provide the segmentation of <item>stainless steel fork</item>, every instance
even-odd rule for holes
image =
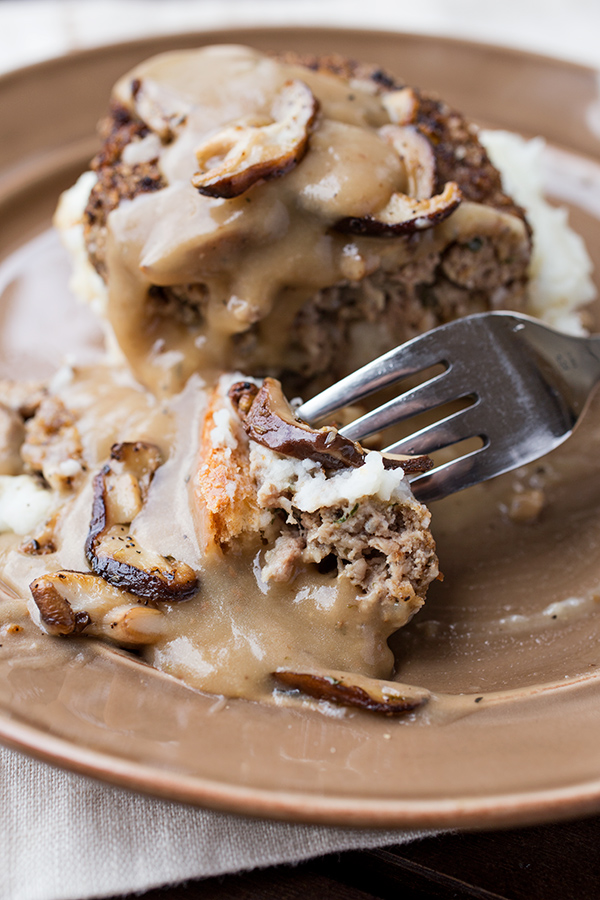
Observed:
[[[384,448],[386,453],[427,454],[476,436],[484,442],[482,446],[416,477],[411,483],[415,495],[424,502],[430,502],[528,463],[551,451],[570,436],[600,378],[600,336],[575,337],[560,333],[525,315],[503,312],[475,314],[439,327],[404,344],[353,373],[298,408],[297,416],[311,424],[380,390],[440,363],[445,371],[406,391],[339,430],[342,435],[358,441],[416,415],[464,398],[472,401],[471,405],[449,415]]]

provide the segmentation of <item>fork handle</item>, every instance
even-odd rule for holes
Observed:
[[[561,377],[560,392],[569,398],[572,409],[576,417],[580,415],[588,401],[592,390],[600,381],[600,335],[586,336],[575,336],[556,331],[534,320],[520,316],[514,331],[520,332],[525,345],[534,350],[539,359],[545,360],[549,368]]]
[[[554,361],[564,378],[566,384],[570,388],[574,410],[577,415],[581,415],[590,398],[591,393],[600,381],[600,335],[595,335],[588,337],[568,337],[560,335],[564,340],[564,347],[561,348],[558,340],[554,353]]]

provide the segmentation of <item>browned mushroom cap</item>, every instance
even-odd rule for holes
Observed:
[[[327,469],[338,469],[348,467],[357,467],[363,464],[365,452],[358,444],[342,436],[331,426],[315,430],[296,418],[282,391],[281,383],[272,378],[266,378],[258,391],[256,385],[248,383],[236,384],[230,389],[229,396],[241,416],[245,430],[252,440],[277,452],[300,459],[313,459]]]
[[[111,584],[144,599],[171,602],[187,599],[199,587],[195,571],[187,564],[144,549],[130,533],[129,526],[142,507],[149,484],[160,461],[160,452],[156,446],[143,442],[116,444],[111,450],[111,462],[103,467],[94,480],[94,494],[90,527],[85,546],[86,556],[93,571]]]
[[[283,393],[280,382],[272,378],[265,378],[261,388],[250,382],[239,382],[230,387],[229,396],[240,416],[246,432],[250,439],[279,453],[299,459],[313,459],[326,469],[333,470],[364,465],[366,453],[360,445],[340,435],[336,428],[329,426],[319,429],[313,429],[295,416]],[[402,467],[409,474],[427,471],[433,464],[428,456],[403,458],[399,456],[383,455],[383,461],[386,468]]]
[[[379,134],[392,145],[402,160],[406,171],[407,183],[406,195],[419,200],[431,198],[435,189],[436,177],[436,162],[432,144],[426,137],[413,126],[400,127],[396,125],[390,125],[380,128]]]
[[[441,193],[428,199],[418,200],[401,193],[394,193],[385,208],[378,213],[361,217],[349,217],[339,220],[335,226],[336,230],[342,233],[371,236],[392,236],[412,234],[432,227],[446,219],[459,205],[462,199],[462,194],[458,185],[454,182],[448,182]]]
[[[45,575],[31,583],[30,589],[45,628],[52,635],[74,635],[85,631],[86,636],[106,638],[122,646],[137,646],[154,643],[164,634],[166,620],[163,613],[150,605],[140,605],[135,597],[128,595],[111,585],[100,576],[89,572],[64,570]]]
[[[381,101],[389,116],[391,122],[401,126],[409,124],[415,121],[419,106],[419,100],[413,88],[409,87],[405,87],[394,91],[388,91],[381,96]]]
[[[61,576],[65,577],[70,573],[53,573],[34,580],[29,586],[34,600],[40,612],[41,618],[48,633],[54,635],[67,635],[81,633],[91,622],[88,612],[75,612],[71,605],[57,585]]]
[[[19,552],[28,555],[37,556],[47,555],[55,553],[57,548],[56,541],[56,531],[61,512],[59,509],[38,529],[23,542],[19,547]]]
[[[307,85],[298,79],[285,84],[277,96],[273,105],[271,122],[258,124],[240,122],[232,124],[205,141],[196,152],[199,170],[192,178],[192,184],[201,193],[212,197],[231,198],[240,195],[261,180],[267,180],[284,175],[302,159],[308,148],[308,141],[318,110],[318,102]]]
[[[369,678],[351,673],[333,671],[313,672],[295,672],[281,668],[272,673],[277,683],[286,688],[299,691],[318,700],[324,700],[339,705],[361,709],[389,716],[401,715],[417,709],[426,703],[431,695],[427,690],[403,684]]]
[[[144,500],[150,483],[156,471],[161,464],[161,454],[158,446],[145,442],[124,442],[115,444],[111,448],[111,460],[122,463],[125,470],[129,474],[137,479]]]

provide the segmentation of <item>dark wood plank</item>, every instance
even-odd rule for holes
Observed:
[[[511,900],[597,900],[600,896],[600,817],[575,822],[506,831],[447,835],[437,839],[427,839],[392,851],[401,866],[411,865],[423,866],[497,893]]]
[[[192,882],[177,887],[154,890],[143,895],[137,900],[250,900],[405,900],[598,900],[600,896],[600,817],[575,822],[495,832],[449,834],[384,849],[333,854],[295,866],[284,866]]]
[[[366,887],[383,900],[395,900],[406,891],[441,900],[498,900],[598,900],[600,896],[600,818],[594,818],[577,822],[495,832],[449,834],[396,847],[341,855],[312,862],[317,870],[362,889]]]
[[[202,900],[314,900],[378,900],[375,895],[339,882],[326,875],[311,871],[309,866],[305,864],[297,867],[283,866],[192,882],[175,887],[158,889],[136,896],[136,900]],[[409,896],[405,900],[413,900]]]
[[[354,884],[359,887],[368,885],[380,900],[396,900],[400,897],[404,900],[506,900],[505,895],[484,889],[460,877],[449,875],[444,872],[427,866],[413,863],[396,855],[393,850],[376,850],[344,855],[337,864],[327,859],[314,864],[316,867],[326,866],[330,875],[336,877],[347,885]]]

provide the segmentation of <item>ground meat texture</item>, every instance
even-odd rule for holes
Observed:
[[[357,504],[350,511],[337,508],[322,508],[311,514],[293,509],[272,549],[266,552],[262,576],[264,580],[289,581],[301,566],[313,564],[350,580],[363,594],[361,603],[365,606],[377,605],[381,607],[384,621],[394,622],[400,617],[401,623],[422,605],[428,585],[438,572],[434,543],[428,528],[428,516],[423,507],[400,504],[386,504],[370,497]]]
[[[150,288],[148,300],[155,313],[166,319],[173,317],[187,325],[192,326],[198,325],[203,320],[205,307],[208,299],[206,286],[199,284],[188,284],[171,287],[163,287],[154,285]]]
[[[138,141],[150,133],[146,125],[132,116],[125,108],[115,103],[111,108],[109,116],[101,123],[102,148],[92,162],[91,167],[96,172],[98,179],[90,194],[84,215],[84,235],[89,257],[95,269],[102,277],[106,279],[106,224],[109,213],[119,205],[122,200],[130,200],[139,194],[158,190],[166,185],[155,160],[132,165],[127,164],[122,158],[125,147],[133,141]]]
[[[46,396],[45,388],[39,382],[18,382],[6,379],[0,379],[0,475],[17,475],[23,473],[23,460],[21,456],[21,449],[25,439],[25,422],[33,417]]]
[[[47,393],[45,386],[41,382],[15,381],[7,379],[0,379],[0,402],[7,407],[15,411],[25,420],[33,416]]]
[[[22,471],[22,461],[20,455],[20,449],[25,437],[24,422],[17,412],[0,402],[0,475],[19,475]]]
[[[311,391],[318,390],[393,347],[432,328],[461,316],[496,308],[524,309],[526,300],[526,280],[521,261],[503,263],[498,260],[491,242],[480,239],[474,248],[456,243],[443,254],[432,254],[390,273],[380,270],[360,282],[348,282],[319,292],[302,307],[294,322],[287,356],[288,368],[280,375],[288,394],[300,393],[308,384]],[[250,341],[248,333],[240,340]]]
[[[301,308],[290,330],[289,343],[282,357],[286,360],[286,371],[272,371],[254,360],[263,337],[260,321],[233,337],[236,366],[252,375],[281,377],[287,392],[309,396],[349,371],[415,335],[461,315],[498,308],[522,310],[525,305],[529,254],[525,252],[503,260],[492,239],[478,236],[467,243],[456,243],[388,272],[381,268],[359,281],[344,281],[315,293]],[[482,203],[525,220],[524,213],[502,189],[501,178],[478,139],[476,127],[435,96],[413,89],[418,102],[414,126],[430,141],[436,161],[436,192],[448,181],[457,182],[465,200]],[[92,164],[99,177],[86,208],[84,230],[89,256],[97,271],[105,278],[106,224],[108,214],[124,199],[130,199],[142,192],[159,190],[166,185],[155,160],[131,166],[122,160],[124,147],[149,135],[149,128],[117,103],[103,126],[104,146]],[[202,325],[207,298],[205,286],[200,284],[150,287],[148,302],[157,315],[194,327]],[[382,94],[405,86],[376,67],[363,65],[338,56],[312,57],[285,54],[282,61],[351,79],[371,80]]]

